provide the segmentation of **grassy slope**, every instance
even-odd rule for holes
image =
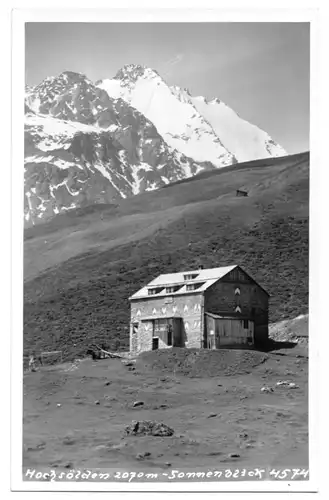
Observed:
[[[128,346],[129,307],[128,296],[161,272],[177,271],[195,267],[202,263],[206,268],[237,263],[246,268],[271,294],[271,320],[276,321],[306,313],[308,306],[308,212],[309,190],[309,157],[307,153],[284,158],[254,162],[216,171],[126,200],[117,206],[106,206],[58,217],[47,224],[27,230],[25,234],[25,268],[24,349],[62,349],[66,355],[73,356],[83,352],[91,339],[103,340],[111,348]],[[249,191],[249,198],[237,198],[234,191],[241,187]]]

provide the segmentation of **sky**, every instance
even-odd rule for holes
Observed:
[[[208,23],[48,23],[26,23],[25,52],[25,65],[26,85],[36,85],[48,76],[56,76],[67,70],[83,73],[92,81],[113,77],[124,64],[142,64],[156,70],[168,84],[188,88],[192,95],[203,95],[209,99],[217,97],[228,105],[243,118],[263,129],[290,154],[309,150],[309,116],[310,42],[309,23]]]

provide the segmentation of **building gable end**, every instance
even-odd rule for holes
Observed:
[[[270,297],[270,294],[254,279],[244,270],[239,266],[237,266],[225,275],[218,279],[217,282],[223,281],[227,281],[241,283],[252,283],[254,284],[261,289]]]

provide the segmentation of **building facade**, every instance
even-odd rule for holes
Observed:
[[[154,349],[169,348],[173,346],[204,348],[214,349],[232,345],[258,345],[268,340],[268,312],[269,294],[239,266],[224,267],[161,275],[137,292],[131,298],[130,350],[136,353]]]

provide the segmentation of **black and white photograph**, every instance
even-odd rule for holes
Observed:
[[[22,127],[16,132],[24,142],[21,169],[22,186],[23,276],[21,360],[22,407],[20,444],[22,489],[47,491],[160,489],[223,491],[229,487],[254,491],[271,488],[305,489],[310,482],[309,377],[309,267],[310,131],[310,83],[311,21],[296,14],[296,19],[228,20],[218,12],[207,16],[127,16],[127,20],[107,12],[97,17],[25,16],[21,38],[25,61],[20,62]]]

